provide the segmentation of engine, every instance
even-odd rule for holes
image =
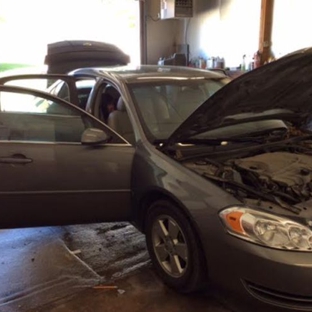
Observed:
[[[241,196],[249,198],[257,198],[259,194],[271,196],[289,204],[296,204],[308,200],[312,195],[312,156],[287,152],[271,152],[245,158],[235,159],[231,159],[221,163],[205,158],[191,162],[184,163],[187,167],[208,178],[215,181],[232,193]]]

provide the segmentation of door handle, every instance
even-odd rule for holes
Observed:
[[[10,157],[0,157],[0,163],[9,164],[27,164],[32,162],[33,160],[29,158],[22,154],[15,154]]]

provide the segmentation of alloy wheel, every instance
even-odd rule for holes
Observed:
[[[188,266],[188,256],[189,250],[185,236],[181,228],[175,220],[171,217],[167,215],[162,215],[157,217],[154,221],[152,231],[152,241],[155,254],[159,263],[165,272],[171,276],[177,278],[183,276]]]

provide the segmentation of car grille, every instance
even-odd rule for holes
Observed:
[[[312,296],[302,296],[285,293],[274,290],[246,281],[243,281],[243,283],[248,292],[256,298],[264,302],[281,307],[295,310],[300,311],[312,311]]]

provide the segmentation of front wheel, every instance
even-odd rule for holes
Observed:
[[[196,291],[203,287],[207,278],[206,274],[204,258],[200,243],[189,221],[183,213],[174,205],[170,201],[161,200],[154,203],[149,207],[147,215],[146,232],[146,240],[149,253],[157,273],[168,286],[180,292],[187,293]]]

